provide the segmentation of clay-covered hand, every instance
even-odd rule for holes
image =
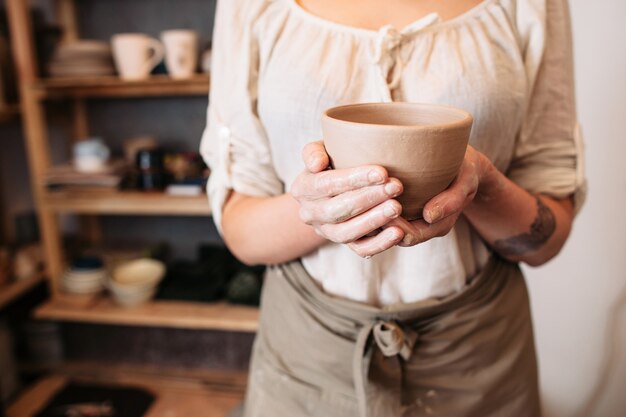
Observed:
[[[404,234],[400,228],[391,226],[378,233],[379,230],[401,214],[401,205],[393,198],[402,193],[402,185],[396,178],[389,178],[386,170],[379,166],[364,166],[348,169],[328,170],[329,158],[322,142],[318,141],[305,146],[302,155],[306,168],[296,179],[291,188],[290,192],[300,205],[300,217],[303,222],[312,226],[319,235],[333,242],[346,244],[360,256],[369,257],[388,249],[402,241]]]
[[[402,218],[398,218],[386,225],[386,227],[401,227],[405,235],[399,246],[413,246],[433,238],[447,235],[451,230],[464,210],[474,199],[478,191],[482,179],[491,163],[487,157],[476,150],[470,145],[467,149],[464,159],[457,176],[448,188],[428,201],[423,210],[423,219],[410,222]]]

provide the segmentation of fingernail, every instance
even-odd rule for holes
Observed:
[[[371,170],[368,174],[368,181],[369,179],[370,183],[375,184],[381,183],[383,182],[383,178],[381,174],[376,170]]]
[[[386,204],[383,210],[383,212],[386,217],[393,218],[397,217],[399,213],[398,212],[396,208],[392,205],[390,204]]]
[[[435,206],[434,208],[429,211],[431,221],[429,222],[432,223],[436,222],[442,218],[443,214],[442,210],[440,206]]]
[[[314,168],[320,166],[322,163],[323,157],[320,153],[316,153],[314,154],[313,154],[309,161],[309,167]]]
[[[400,185],[395,182],[391,182],[387,183],[384,187],[385,192],[390,196],[394,196],[398,195],[401,191],[401,189]]]
[[[315,157],[313,157],[310,162],[309,166],[312,168],[314,168],[318,167],[321,163],[321,158]]]
[[[402,243],[406,245],[412,245],[415,240],[415,239],[413,236],[413,235],[407,233],[402,240]]]
[[[396,230],[392,229],[388,229],[389,231],[388,236],[388,240],[391,241],[395,241],[399,236],[399,232]]]

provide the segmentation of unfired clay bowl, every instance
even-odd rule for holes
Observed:
[[[433,197],[447,188],[457,175],[465,154],[473,121],[472,115],[463,110],[442,105],[394,102],[390,103],[373,103],[346,105],[328,109],[322,116],[322,127],[325,147],[331,159],[332,168],[339,169],[367,165],[380,165],[387,169],[390,177],[398,178],[404,186],[404,192],[397,199],[403,206],[402,216],[409,220],[421,219],[424,205]]]

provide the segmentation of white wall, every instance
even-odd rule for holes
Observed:
[[[586,144],[586,158],[589,193],[586,205],[576,221],[572,236],[560,256],[546,266],[534,270],[526,269],[532,300],[546,417],[626,417],[626,162],[626,6],[624,0],[569,0],[573,24],[579,119],[582,125]]]

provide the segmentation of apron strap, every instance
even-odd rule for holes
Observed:
[[[358,404],[360,417],[367,417],[368,413],[368,409],[366,387],[366,383],[369,367],[369,363],[371,359],[371,349],[368,348],[368,342],[370,334],[374,325],[372,322],[363,326],[360,330],[357,336],[353,358],[353,378],[355,386],[356,396]]]

